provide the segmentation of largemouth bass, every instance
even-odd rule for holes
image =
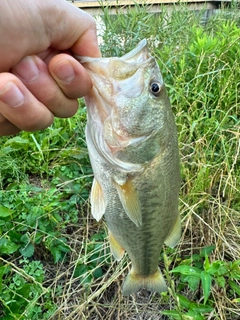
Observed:
[[[81,62],[90,74],[93,84],[93,89],[85,98],[87,107],[88,117],[86,128],[86,138],[90,159],[94,174],[94,179],[91,192],[91,205],[92,215],[99,221],[104,215],[109,232],[110,248],[115,259],[120,260],[126,250],[132,262],[132,268],[124,282],[123,289],[123,295],[129,295],[142,288],[156,292],[167,291],[167,286],[158,265],[161,250],[163,243],[173,247],[178,243],[181,235],[180,217],[178,210],[178,199],[180,184],[179,156],[176,125],[164,83],[157,63],[148,50],[146,40],[142,40],[135,49],[120,58],[98,58],[80,57]]]

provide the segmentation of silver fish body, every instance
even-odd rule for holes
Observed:
[[[94,180],[91,193],[92,214],[98,221],[104,215],[109,231],[110,247],[115,259],[120,260],[126,250],[132,262],[132,269],[125,280],[123,287],[123,295],[129,295],[142,288],[158,292],[167,290],[166,284],[158,266],[158,262],[163,242],[172,247],[179,241],[181,233],[180,217],[178,210],[178,197],[180,185],[180,175],[177,132],[173,114],[162,77],[157,62],[149,53],[146,40],[142,40],[135,49],[120,58],[94,58],[82,57],[81,61],[90,74],[93,84],[93,88],[90,94],[85,97],[88,113],[88,119],[86,129],[86,139],[94,175]]]

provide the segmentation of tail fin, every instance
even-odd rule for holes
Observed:
[[[149,276],[145,277],[139,275],[135,273],[133,269],[132,269],[127,276],[124,282],[122,292],[124,296],[127,296],[134,293],[139,290],[144,288],[150,291],[156,292],[160,292],[167,291],[167,286],[164,279],[160,269],[159,269],[153,274]]]

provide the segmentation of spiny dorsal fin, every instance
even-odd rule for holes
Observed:
[[[98,181],[94,178],[92,186],[90,199],[91,203],[91,212],[94,218],[98,221],[101,219],[105,212],[106,208],[106,203],[103,194],[102,188]]]
[[[120,261],[122,258],[125,252],[125,251],[122,247],[117,241],[114,237],[110,230],[108,230],[109,235],[110,249],[112,254],[117,261]]]
[[[134,222],[136,226],[141,226],[142,224],[142,215],[139,198],[137,193],[132,183],[131,179],[128,178],[126,182],[122,185],[120,185],[117,183],[115,183],[120,200],[125,211],[129,218]]]
[[[176,221],[170,233],[167,238],[164,242],[167,245],[172,248],[177,245],[181,237],[181,219],[179,213]]]

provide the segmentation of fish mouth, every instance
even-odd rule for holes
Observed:
[[[146,60],[150,57],[148,53],[147,45],[147,41],[146,39],[142,39],[135,48],[126,54],[119,58],[117,58],[115,59],[124,60],[128,62],[142,62]],[[81,64],[95,62],[106,60],[110,59],[108,58],[103,58],[105,57],[97,58],[90,57],[84,56],[74,55],[74,56]]]
[[[150,55],[147,44],[147,39],[142,39],[134,49],[121,57],[105,58],[106,57],[96,58],[75,55],[75,58],[81,62],[89,73],[92,80],[94,86],[100,94],[102,89],[108,90],[108,79],[112,81],[127,80],[125,79],[132,77],[139,69],[143,69],[145,66],[151,66],[155,63],[155,59]]]
[[[127,62],[132,62],[137,63],[142,62],[148,60],[149,56],[147,48],[147,40],[143,38],[133,50],[126,54],[121,57],[121,60],[125,60]]]
[[[94,105],[98,105],[99,116],[101,119],[102,125],[111,113],[111,110],[115,108],[115,104],[114,97],[120,94],[128,98],[134,98],[140,96],[144,89],[144,85],[141,74],[145,68],[154,68],[155,60],[149,53],[147,45],[147,40],[143,38],[134,49],[121,57],[107,58],[102,58],[82,57],[76,56],[79,61],[84,64],[84,66],[88,72],[92,80],[93,86],[93,90],[89,95],[85,96],[85,100],[88,101],[88,110],[96,108]],[[137,84],[133,88],[132,84],[133,82]],[[97,111],[95,110],[94,114],[96,115]]]

